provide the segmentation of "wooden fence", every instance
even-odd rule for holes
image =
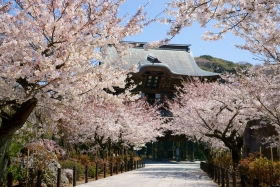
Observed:
[[[121,163],[112,164],[112,162],[109,166],[110,170],[110,175],[111,177],[114,173],[116,174],[126,172],[140,168],[146,167],[145,166],[145,161],[143,160],[139,160],[141,161],[132,161]],[[102,167],[103,167],[103,178],[106,178],[107,176],[107,165],[105,164],[101,166],[98,164],[96,164],[95,179],[96,180],[98,180],[99,172],[99,168]],[[42,180],[41,182],[42,176],[42,170],[38,170],[37,174],[37,178],[36,187],[41,187],[41,186]],[[12,173],[8,173],[7,176],[7,187],[13,187],[13,177]],[[77,174],[78,172],[76,167],[74,167],[73,170],[73,182],[72,180],[73,187],[77,185]],[[61,187],[61,168],[58,168],[57,175],[57,187]],[[85,168],[85,183],[88,183],[89,175],[89,168],[87,165]]]
[[[230,187],[230,181],[232,181],[232,187],[237,187],[237,175],[236,171],[234,171],[230,173],[229,169],[225,169],[214,165],[203,162],[200,163],[200,168],[209,175],[209,177],[223,187]],[[239,182],[241,185],[241,187],[248,187],[250,186],[246,184],[246,175],[243,175],[241,174]],[[259,187],[259,179],[255,178],[252,182],[253,186],[254,187]],[[270,185],[270,187],[280,187],[279,185]]]

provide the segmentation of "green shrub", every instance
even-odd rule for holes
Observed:
[[[130,155],[126,154],[125,156],[124,154],[123,160],[124,158],[124,162],[130,161]]]
[[[260,182],[260,187],[265,187],[272,184],[276,184],[280,182],[280,162],[273,162],[265,157],[261,157],[260,155],[259,159],[257,154],[250,154],[249,157],[242,159],[239,164],[238,169],[240,175],[245,173],[246,177],[246,182],[251,185],[254,178],[258,178]]]
[[[85,169],[85,167],[81,164],[77,162],[73,161],[62,161],[64,162],[60,162],[62,170],[63,169],[73,169],[74,167],[75,166],[77,170],[77,178],[79,179],[80,177],[84,177]]]
[[[104,165],[105,163],[106,165],[106,170],[109,171],[110,171],[110,161],[106,159],[96,158],[95,157],[94,163],[99,165],[99,171],[103,171]]]
[[[16,141],[12,142],[12,143],[9,149],[10,157],[18,157],[18,156],[20,152],[20,150],[24,148],[22,144]]]
[[[23,179],[25,177],[24,174],[25,174],[22,167],[21,168],[20,164],[14,164],[7,167],[7,173],[11,172],[13,176],[13,180],[15,181],[19,181]]]
[[[280,180],[279,181],[280,173],[280,169],[279,171],[280,166],[280,162],[273,162],[265,157],[262,157],[258,158],[249,164],[249,168],[250,174],[253,178],[258,178],[260,182],[261,185],[259,186],[266,186],[272,184],[277,184]]]
[[[250,177],[258,178],[261,184],[262,183],[268,183],[272,182],[270,179],[272,175],[271,175],[273,171],[273,166],[271,161],[264,157],[262,157],[255,159],[253,162],[249,163],[249,167]]]
[[[225,168],[229,168],[233,165],[232,160],[230,155],[226,155],[224,156],[220,156],[215,158],[214,161],[214,165],[221,166],[219,167]]]
[[[81,155],[79,156],[74,157],[80,162],[78,163],[80,163],[85,166],[85,165],[89,165],[90,164],[90,160],[88,155]]]
[[[250,153],[248,156],[248,157],[241,159],[238,166],[238,170],[240,175],[244,174],[245,175],[250,178],[250,172],[249,167],[250,163],[254,161],[255,160],[257,160],[255,159],[261,155],[258,155],[258,153],[252,154]]]
[[[124,157],[120,155],[116,156],[115,159],[116,163],[120,164],[124,163]]]
[[[96,166],[94,165],[92,166],[90,166],[89,169],[89,177],[90,177],[94,178],[96,174]],[[98,169],[98,173],[100,170],[101,169]]]
[[[134,156],[136,157],[133,157],[133,161],[138,161],[142,159],[138,156]]]

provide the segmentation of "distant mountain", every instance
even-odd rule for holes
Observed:
[[[236,68],[239,69],[239,68],[244,69],[252,66],[253,65],[247,62],[243,62],[236,63],[222,59],[213,57],[209,55],[201,55],[203,56],[195,57],[195,60],[200,68],[204,70],[212,72],[221,73],[227,72],[234,73]]]

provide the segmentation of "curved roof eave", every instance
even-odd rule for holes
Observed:
[[[137,64],[138,64],[138,70],[139,70],[145,67],[160,67],[165,68],[169,70],[171,74],[178,76],[188,76],[211,77],[215,77],[221,75],[218,73],[208,72],[199,68],[193,57],[192,53],[183,49],[172,49],[173,45],[169,45],[168,48],[162,48],[150,49],[147,51],[142,47],[137,47],[126,50],[127,53],[129,54],[122,59],[128,63],[124,68],[128,69]],[[108,53],[107,57],[114,61],[120,61],[120,58],[117,52],[115,47],[109,45],[108,49]],[[147,60],[148,55],[152,57],[157,58],[158,62],[157,64]]]
[[[169,65],[161,63],[152,63],[146,60],[145,60],[138,62],[138,70],[139,72],[147,68],[152,68],[157,67],[164,68],[168,70],[170,74],[177,76],[204,76],[209,77],[218,76],[221,74],[217,73],[214,73],[205,71],[201,69],[198,69],[202,72],[198,72],[194,74],[180,73],[172,70]]]

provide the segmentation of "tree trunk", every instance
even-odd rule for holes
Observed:
[[[12,136],[8,135],[3,135],[1,136],[0,137],[0,186],[2,187],[4,185],[4,181],[6,176],[5,171],[6,173],[6,169],[9,159],[9,149],[12,142]]]
[[[242,156],[241,154],[241,150],[243,146],[243,136],[239,137],[236,138],[234,146],[232,148],[232,158],[234,169],[236,169],[236,167],[238,164]]]
[[[241,158],[241,148],[239,149],[232,149],[232,153],[230,154],[232,154],[232,158],[233,166],[234,170],[235,170]]]
[[[12,142],[12,139],[15,132],[22,127],[31,113],[34,109],[37,103],[37,99],[36,98],[32,98],[25,102],[18,108],[14,114],[10,116],[6,116],[4,119],[2,116],[2,122],[0,125],[0,187],[4,186],[4,179],[6,175],[5,173],[9,159],[9,149]]]

